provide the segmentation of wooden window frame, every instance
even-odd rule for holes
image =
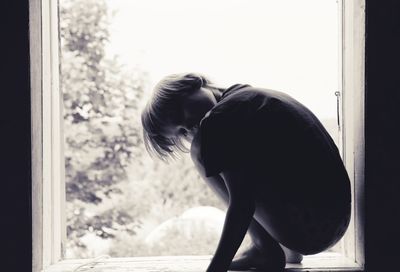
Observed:
[[[58,1],[46,0],[30,0],[29,5],[30,35],[32,130],[32,200],[33,272],[42,272],[69,271],[88,260],[63,260],[65,249],[66,234],[65,221],[65,201],[64,160],[63,155],[62,98],[59,85],[59,49],[58,12]],[[323,253],[313,256],[306,256],[302,265],[288,265],[287,271],[364,271],[364,148],[364,94],[365,38],[365,0],[339,0],[339,7],[341,11],[340,26],[342,40],[340,48],[340,87],[342,111],[341,120],[343,135],[343,158],[352,183],[353,207],[351,221],[343,247],[343,253]],[[211,256],[180,256],[178,257],[150,257],[112,258],[102,261],[104,267],[108,269],[112,266],[114,271],[118,272],[118,266],[123,271],[128,267],[134,268],[147,262],[151,271],[157,264],[161,267],[169,264],[173,270],[173,263],[181,263],[194,267],[206,264]]]
[[[41,271],[63,259],[64,243],[66,239],[65,218],[65,209],[64,158],[59,154],[63,154],[62,99],[59,86],[59,59],[58,0],[31,0],[29,4],[31,78],[32,146],[32,229],[33,257],[32,264],[34,272]]]

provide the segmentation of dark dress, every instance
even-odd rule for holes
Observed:
[[[349,179],[337,148],[330,136],[315,115],[303,105],[286,94],[270,90],[252,87],[248,85],[236,84],[225,90],[220,101],[207,113],[200,123],[200,135],[198,160],[204,168],[205,177],[217,175],[222,171],[240,167],[247,170],[252,178],[243,181],[244,186],[253,186],[256,193],[257,211],[260,223],[265,226],[272,236],[287,247],[304,254],[311,254],[319,252],[335,244],[343,235],[349,223],[351,198]]]

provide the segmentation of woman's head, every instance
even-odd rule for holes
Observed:
[[[143,128],[143,134],[146,147],[150,154],[155,154],[163,160],[171,156],[173,157],[176,151],[188,152],[183,140],[185,139],[190,142],[197,130],[200,121],[204,116],[217,102],[217,100],[220,96],[220,90],[214,87],[208,79],[201,75],[192,73],[186,74],[176,74],[170,75],[164,78],[155,86],[153,94],[142,113],[141,117]]]

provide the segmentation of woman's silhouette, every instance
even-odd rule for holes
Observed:
[[[349,179],[336,146],[327,132],[312,112],[296,100],[281,92],[239,84],[224,89],[215,87],[203,76],[193,73],[173,75],[163,78],[155,88],[153,96],[142,113],[142,121],[146,146],[148,151],[165,159],[179,151],[185,151],[185,141],[190,142],[190,153],[196,168],[207,183],[228,205],[224,227],[218,246],[207,271],[246,270],[252,268],[262,269],[266,271],[283,271],[286,262],[300,262],[303,255],[318,253],[334,245],[343,235],[349,223],[351,199]],[[250,235],[253,243],[244,253],[233,259],[247,231]]]

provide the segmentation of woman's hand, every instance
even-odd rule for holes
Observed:
[[[207,270],[207,272],[224,272],[228,270],[232,260],[242,241],[253,217],[255,210],[255,204],[251,189],[245,186],[246,182],[242,181],[245,177],[242,171],[238,170],[233,171],[228,171],[223,173],[222,176],[223,177],[229,192],[229,204],[221,237],[215,253]]]

